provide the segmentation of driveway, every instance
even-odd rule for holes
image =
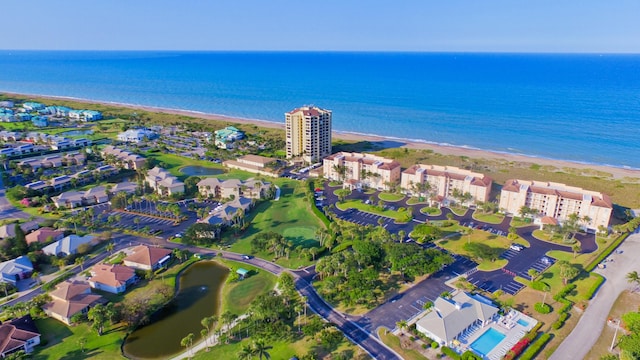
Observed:
[[[615,301],[623,291],[633,287],[627,282],[626,275],[632,271],[640,271],[640,265],[637,261],[637,256],[640,252],[640,234],[636,233],[629,236],[618,248],[623,253],[609,255],[616,260],[607,263],[607,268],[594,271],[604,276],[605,281],[595,296],[590,302],[575,328],[556,350],[549,360],[584,359],[599,337],[607,321],[608,315]]]

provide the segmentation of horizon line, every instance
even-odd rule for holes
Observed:
[[[399,54],[520,54],[543,55],[640,55],[640,51],[636,52],[631,51],[627,52],[615,51],[568,51],[564,52],[560,51],[556,52],[552,51],[503,51],[481,50],[476,51],[456,50],[288,50],[284,49],[272,50],[260,49],[254,50],[240,49],[230,50],[182,49],[0,49],[0,51],[5,52],[15,51],[18,52],[176,52],[199,53],[376,53]]]

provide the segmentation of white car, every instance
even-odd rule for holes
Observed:
[[[518,251],[518,252],[524,249],[524,246],[523,246],[519,244],[512,244],[510,247],[511,250]]]

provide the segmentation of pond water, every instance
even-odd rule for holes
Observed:
[[[180,168],[180,172],[188,176],[209,175],[216,175],[223,174],[224,170],[216,168],[211,168],[200,166],[186,166],[182,168]]]
[[[59,133],[58,135],[63,136],[80,136],[93,134],[95,132],[92,130],[69,130],[71,131],[67,131]]]
[[[219,295],[229,271],[226,267],[212,261],[201,261],[190,266],[179,276],[179,290],[175,299],[152,317],[150,324],[136,330],[127,337],[123,346],[124,355],[132,359],[166,359],[184,350],[180,344],[180,340],[192,332],[195,336],[194,344],[200,340],[201,322],[202,318],[216,314],[219,310]]]

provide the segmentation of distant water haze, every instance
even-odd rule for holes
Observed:
[[[72,97],[187,110],[278,122],[283,122],[285,112],[303,104],[312,104],[333,110],[334,130],[399,138],[550,158],[640,169],[640,55],[474,54],[434,53],[206,52],[56,52],[0,51],[0,91]]]

